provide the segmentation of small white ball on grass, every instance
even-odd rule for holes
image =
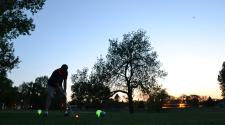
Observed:
[[[77,114],[76,113],[75,118],[79,118],[79,115]]]

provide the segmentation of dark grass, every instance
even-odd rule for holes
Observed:
[[[49,116],[45,117],[37,115],[36,111],[0,111],[0,125],[225,125],[225,109],[188,109],[186,110],[170,110],[165,112],[157,113],[141,112],[137,112],[131,115],[127,112],[107,112],[106,117],[102,118],[98,118],[95,116],[95,112],[82,112],[78,113],[80,117],[78,119],[74,117],[65,117],[62,112],[50,112]]]

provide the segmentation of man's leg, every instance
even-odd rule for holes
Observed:
[[[67,96],[63,89],[61,88],[63,87],[58,87],[58,89],[57,89],[61,96],[60,103],[61,101],[62,107],[65,111],[64,115],[67,116],[69,115],[69,111],[68,113],[69,109],[67,102]]]
[[[64,115],[67,116],[69,115],[69,107],[67,101],[66,93],[62,92],[61,91],[62,97],[62,102],[64,110],[65,110]]]
[[[67,98],[65,97],[63,97],[64,109],[65,110],[64,115],[67,116],[69,115],[69,108],[70,108],[67,103]]]
[[[54,95],[55,90],[52,86],[48,85],[47,86],[47,95],[46,99],[45,112],[46,117],[48,114],[48,110],[51,104],[51,101]]]
[[[68,105],[67,100],[67,96],[66,92],[64,92],[63,88],[59,86],[57,89],[57,91],[60,95],[61,96],[60,103],[62,107],[65,111],[64,114],[65,116],[69,116],[70,112],[71,113],[70,109],[71,110],[69,106]]]

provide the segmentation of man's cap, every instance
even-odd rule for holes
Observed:
[[[64,63],[61,67],[61,69],[67,70],[68,68],[69,67],[65,64]]]

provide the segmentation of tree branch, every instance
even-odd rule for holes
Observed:
[[[141,86],[141,82],[139,81],[132,81],[130,82],[134,84],[131,85],[132,89],[135,88],[137,88],[140,84]]]
[[[111,97],[117,93],[119,92],[127,94],[129,93],[123,90],[114,90],[116,91],[112,91],[110,94],[110,98]]]

